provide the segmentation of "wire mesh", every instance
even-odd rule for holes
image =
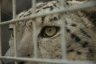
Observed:
[[[62,56],[63,54],[63,60],[59,60],[49,59],[42,59],[38,58],[38,54],[37,51],[38,53],[37,46],[37,40],[36,29],[35,22],[31,23],[34,25],[32,25],[33,29],[33,36],[34,50],[34,58],[27,58],[17,57],[17,53],[16,48],[17,50],[16,41],[16,28],[14,24],[14,48],[15,56],[14,54],[15,57],[0,56],[0,58],[1,59],[8,59],[18,61],[29,61],[34,62],[32,61],[40,62],[44,62],[55,63],[59,63],[57,64],[61,63],[65,63],[72,64],[72,63],[77,64],[77,63],[82,64],[91,64],[96,62],[86,61],[81,61],[83,62],[79,61],[75,61],[77,62],[71,61],[66,60],[66,42],[64,36],[65,38],[64,32],[65,34],[64,30],[63,26],[64,28],[64,24],[62,22],[61,25],[62,23],[61,28],[62,29],[61,31],[62,37],[61,38],[62,52],[63,50]],[[36,0],[32,0],[32,5],[33,3],[32,8],[33,8],[32,11],[33,15],[29,17],[19,18],[21,19],[15,19],[16,17],[16,0],[13,0],[13,20],[10,21],[0,22],[0,26],[7,24],[9,24],[17,22],[24,20],[26,20],[38,17],[52,14],[59,13],[63,13],[67,11],[67,12],[70,11],[68,12],[75,11],[87,8],[91,7],[96,6],[95,2],[96,4],[96,1],[95,0],[93,1],[89,1],[88,3],[75,7],[66,8],[62,8],[62,3],[63,5],[62,1],[64,0],[59,0],[61,3],[61,9],[59,10],[55,10],[51,12],[45,13],[43,13],[35,14],[36,6]],[[0,44],[1,48],[0,46],[0,54],[1,56],[1,51],[2,53],[1,49],[2,45],[1,47],[1,43]],[[1,38],[0,37],[0,42],[1,42]],[[15,64],[18,64],[16,61]],[[1,12],[1,8],[0,10]],[[1,33],[1,29],[0,31]]]

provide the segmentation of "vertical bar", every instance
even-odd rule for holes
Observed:
[[[13,19],[16,18],[16,0],[12,0],[13,6],[12,4],[13,8]]]
[[[34,14],[36,10],[36,0],[32,0],[32,13]]]
[[[31,44],[34,44],[34,58],[37,58],[38,55],[37,50],[37,38],[36,31],[36,27],[35,22],[32,23],[33,33],[33,43]],[[32,13],[35,14],[36,6],[36,0],[32,0]]]
[[[0,56],[2,56],[2,45],[1,36],[2,38],[1,33],[1,25],[0,27]],[[0,2],[0,24],[1,22],[1,0]],[[0,64],[2,64],[2,61],[0,61]]]
[[[66,60],[67,56],[66,58],[66,40],[65,35],[66,37],[65,33],[66,35],[65,31],[65,27],[64,29],[65,25],[64,21],[63,22],[62,20],[64,20],[64,18],[63,16],[65,15],[61,14],[61,23],[60,27],[61,25],[61,43],[62,55],[63,56],[62,59]],[[59,0],[61,5],[61,10],[63,6],[65,5],[67,5],[63,2],[67,0]]]
[[[16,58],[17,54],[17,50],[16,37],[16,27],[14,23],[14,32],[13,30],[14,36],[14,55]],[[13,3],[12,7],[13,5],[13,11],[12,9],[13,13],[13,19],[16,18],[16,0],[12,0],[12,5]],[[15,60],[15,64],[19,64],[16,62]]]
[[[37,38],[36,31],[36,26],[35,22],[32,23],[33,33],[33,37],[32,35],[33,39],[33,43],[31,44],[34,44],[34,58],[37,58],[38,57],[37,48],[37,40],[36,36]]]

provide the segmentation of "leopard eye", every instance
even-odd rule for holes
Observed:
[[[43,37],[51,37],[55,35],[57,35],[55,34],[59,31],[59,27],[55,26],[48,26],[44,27],[41,31],[41,34],[39,34]]]

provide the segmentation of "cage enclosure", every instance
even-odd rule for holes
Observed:
[[[1,0],[0,3],[0,64],[96,64],[96,21],[96,1],[94,0],[27,0],[12,0],[8,1],[4,0]]]

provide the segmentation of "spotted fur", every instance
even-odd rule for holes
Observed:
[[[30,20],[26,20],[18,22],[15,23],[17,29],[16,34],[17,32],[17,41],[18,47],[17,45],[18,56],[24,57],[22,56],[28,56],[28,55],[33,57],[33,45],[32,40],[33,26],[33,22],[35,22],[36,28],[37,41],[38,47],[38,54],[40,58],[47,58],[56,59],[60,59],[62,58],[61,43],[60,45],[61,39],[60,35],[61,37],[60,30],[61,32],[60,22],[66,23],[65,24],[65,32],[66,36],[65,37],[67,46],[67,58],[70,60],[91,60],[95,59],[95,50],[94,50],[96,43],[96,32],[94,28],[94,26],[88,18],[80,11],[74,12],[75,11],[71,12],[67,12],[63,14],[59,14],[59,13],[49,15],[35,18]],[[59,1],[51,1],[49,2],[41,3],[37,4],[35,13],[36,12],[37,13],[49,12],[60,9],[60,5]],[[57,29],[56,27],[56,34],[53,36],[46,37],[48,36],[45,32],[45,28],[54,27],[54,26],[59,28]],[[32,8],[27,11],[22,12],[16,17],[18,18],[22,18],[33,15],[32,14]],[[64,5],[64,7],[69,7],[73,5],[67,2]],[[6,55],[10,55],[7,51]],[[10,45],[10,50],[13,45]],[[78,6],[76,5],[78,4],[74,5],[72,6]],[[63,17],[63,19],[60,18]],[[48,33],[49,35],[51,34],[49,33]],[[11,57],[13,55],[12,53]],[[10,44],[12,44],[11,42]],[[31,43],[32,45],[30,45]]]

